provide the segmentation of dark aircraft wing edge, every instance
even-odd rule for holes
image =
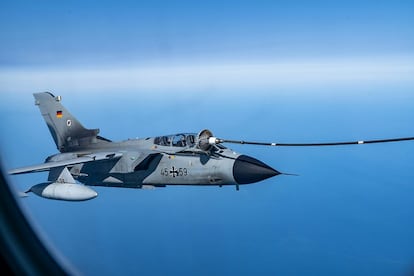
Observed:
[[[118,159],[122,157],[122,153],[118,152],[107,152],[103,153],[85,155],[80,157],[65,160],[48,162],[40,164],[29,166],[13,169],[8,172],[11,175],[30,173],[37,172],[47,171],[53,168],[70,166],[73,165],[90,162],[95,161],[113,159]]]

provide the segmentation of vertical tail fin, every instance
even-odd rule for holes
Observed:
[[[85,129],[82,124],[60,103],[61,99],[61,96],[56,97],[52,94],[48,92],[43,92],[41,93],[34,93],[35,100],[35,104],[39,106],[40,111],[51,133],[57,147],[60,152],[66,152],[71,150],[75,150],[80,147],[85,147],[100,142],[111,142],[98,136],[99,129]]]

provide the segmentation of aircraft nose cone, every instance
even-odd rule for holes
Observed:
[[[281,173],[262,162],[254,158],[244,155],[240,155],[235,161],[233,167],[233,176],[235,180],[238,184],[247,184],[257,182],[277,175],[282,174]]]

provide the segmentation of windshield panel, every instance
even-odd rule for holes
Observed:
[[[154,144],[162,146],[184,147],[193,147],[195,144],[196,134],[192,133],[181,133],[179,134],[163,136],[156,137],[154,140]]]

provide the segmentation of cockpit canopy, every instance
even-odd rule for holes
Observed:
[[[162,136],[156,137],[154,140],[154,144],[162,146],[183,147],[192,147],[194,146],[196,142],[196,138],[197,134],[193,133],[181,133],[179,134]]]

